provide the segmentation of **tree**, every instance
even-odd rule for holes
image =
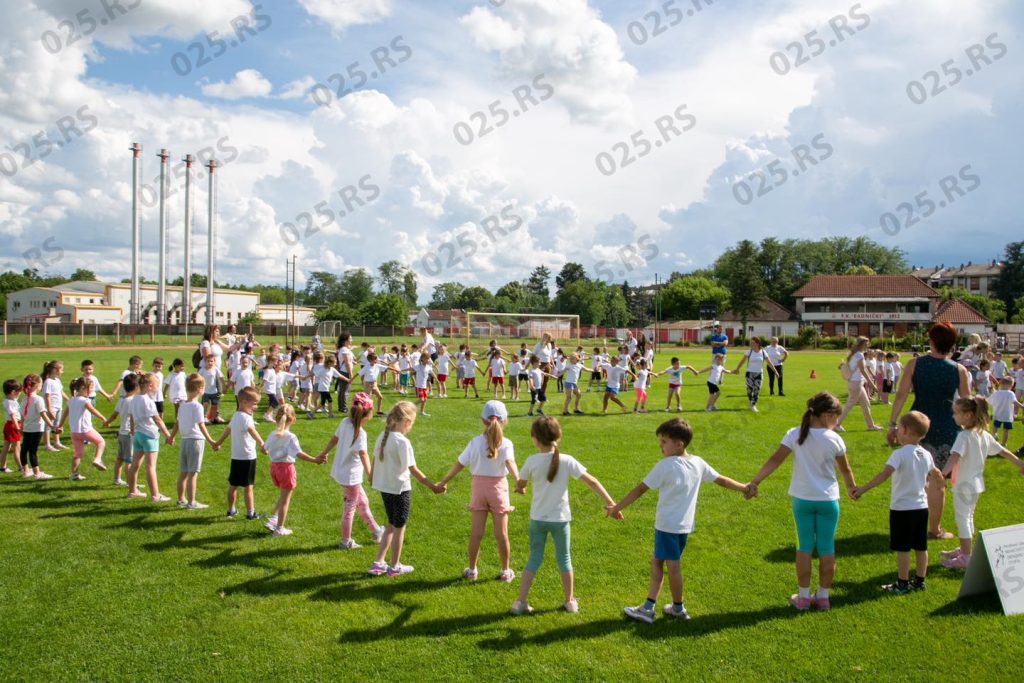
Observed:
[[[740,315],[744,337],[749,317],[761,311],[761,302],[767,292],[758,267],[758,251],[756,245],[748,240],[743,240],[735,247],[726,276],[726,285],[730,294],[731,310]]]
[[[408,269],[403,276],[403,295],[407,303],[411,307],[415,307],[418,305],[417,286],[417,278],[415,273]]]
[[[559,292],[569,285],[575,282],[588,279],[585,269],[581,264],[573,262],[567,262],[556,277],[556,291]]]
[[[323,271],[314,271],[309,274],[304,291],[304,300],[308,305],[319,306],[326,306],[342,297],[341,286],[337,276],[331,273]]]
[[[581,324],[592,325],[602,325],[606,316],[606,297],[602,289],[604,283],[590,281],[588,278],[571,282],[560,289],[556,295],[553,303],[559,312],[579,315]]]
[[[499,288],[495,294],[496,299],[498,297],[506,298],[514,304],[520,303],[526,298],[527,293],[522,283],[518,281],[512,281]]]
[[[999,277],[995,283],[993,289],[994,293],[1004,304],[1006,311],[1010,316],[1015,318],[1024,311],[1021,307],[1020,301],[1024,294],[1024,241],[1019,241],[1006,244],[1004,258],[1005,264]]]
[[[970,292],[962,288],[955,288],[945,287],[940,290],[941,300],[945,301],[957,299],[961,300],[977,310],[995,324],[1007,321],[1007,311],[1002,300]]]
[[[70,281],[96,281],[97,277],[93,271],[87,269],[79,268],[74,271],[70,276]]]
[[[360,312],[342,301],[336,301],[328,306],[317,311],[315,317],[318,322],[326,320],[339,321],[346,327],[357,325],[361,323]]]
[[[545,305],[548,303],[550,296],[548,285],[551,275],[550,270],[545,266],[541,265],[534,269],[525,284],[525,289],[528,293],[533,294],[542,299]]]
[[[458,307],[467,310],[485,310],[489,309],[493,300],[493,295],[485,288],[478,285],[473,287],[465,288],[461,293]]]
[[[287,295],[282,289],[276,288],[260,288],[260,303],[263,304],[282,305],[287,303]]]
[[[666,319],[685,320],[699,320],[700,304],[706,301],[716,304],[720,313],[729,309],[729,290],[708,278],[696,276],[689,276],[676,279],[672,281],[662,289],[661,296],[663,314]]]
[[[359,316],[363,324],[370,325],[395,326],[404,326],[408,323],[407,306],[402,296],[395,294],[385,294],[381,293],[374,296],[359,308]]]
[[[604,326],[618,327],[622,327],[628,324],[630,317],[630,310],[626,301],[622,294],[622,290],[616,287],[605,285],[604,290],[606,305],[605,316],[603,322]]]
[[[390,260],[379,265],[378,269],[379,274],[378,278],[383,292],[389,294],[395,294],[403,291],[403,286],[404,278],[407,268],[397,260]]]
[[[1014,310],[1016,311],[1010,319],[1010,323],[1015,324],[1024,324],[1024,296],[1023,296],[1014,301]]]
[[[346,270],[339,283],[338,295],[327,304],[332,303],[336,300],[342,300],[350,306],[357,309],[369,301],[374,295],[373,289],[374,279],[370,272],[363,268],[354,268]]]
[[[460,307],[462,291],[466,288],[461,283],[455,282],[444,282],[434,287],[432,298],[428,305],[430,308],[441,309],[451,309]]]
[[[238,324],[259,324],[263,322],[262,318],[258,310],[254,310],[239,317],[237,321]]]
[[[856,266],[852,266],[847,269],[845,273],[847,275],[875,275],[877,274],[875,270],[869,266],[862,264]]]

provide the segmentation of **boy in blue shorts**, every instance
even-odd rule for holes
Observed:
[[[672,419],[661,424],[657,429],[662,458],[640,484],[606,513],[614,518],[649,490],[658,489],[659,497],[656,514],[654,551],[651,563],[651,578],[648,596],[643,605],[623,608],[628,617],[647,623],[653,623],[656,604],[667,568],[673,604],[666,604],[662,610],[670,617],[687,620],[689,616],[683,604],[683,585],[680,564],[681,556],[693,527],[699,489],[702,483],[712,482],[724,488],[747,494],[750,486],[720,475],[700,457],[689,454],[686,450],[693,437],[692,428],[684,419]]]
[[[620,389],[621,383],[626,375],[635,378],[635,374],[626,367],[619,365],[620,360],[618,356],[611,356],[610,362],[601,364],[601,368],[606,372],[606,383],[602,406],[602,414],[606,414],[609,400],[619,405],[623,413],[627,412],[627,408],[618,397]]]

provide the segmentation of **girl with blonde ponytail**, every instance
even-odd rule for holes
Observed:
[[[809,399],[800,426],[789,430],[783,438],[780,446],[750,483],[748,497],[756,495],[759,484],[776,470],[792,452],[794,458],[791,482],[789,490],[797,531],[796,571],[798,580],[798,593],[791,596],[790,603],[798,610],[805,611],[813,607],[822,611],[830,610],[830,594],[835,572],[835,536],[838,524],[840,492],[835,470],[839,468],[851,499],[856,485],[846,454],[845,442],[834,430],[843,411],[838,399],[830,393],[822,392]],[[819,559],[819,589],[813,598],[810,590],[812,554],[816,549]]]
[[[280,491],[279,499],[275,505],[274,513],[268,520],[265,526],[276,536],[292,535],[292,530],[285,526],[292,495],[297,484],[297,475],[294,464],[297,458],[317,464],[323,464],[328,460],[325,454],[315,457],[303,452],[296,436],[290,432],[290,427],[295,424],[296,418],[293,407],[286,403],[276,408],[274,412],[275,429],[267,439],[265,445],[271,462],[270,471],[272,482]]]
[[[569,506],[568,487],[570,478],[581,480],[604,500],[606,511],[616,504],[598,480],[588,473],[585,467],[574,458],[561,452],[559,444],[562,434],[559,422],[554,417],[544,416],[534,420],[531,429],[531,436],[538,453],[527,459],[517,481],[516,492],[522,494],[532,480],[534,487],[531,509],[530,534],[530,556],[523,573],[518,598],[510,610],[513,615],[527,614],[534,610],[528,603],[528,595],[537,571],[542,564],[548,535],[552,537],[555,549],[556,562],[561,573],[565,601],[564,608],[569,613],[578,612],[579,606],[574,594],[574,576],[570,555],[570,530],[571,514]]]
[[[449,482],[468,466],[472,476],[471,493],[469,508],[473,516],[468,550],[469,566],[463,571],[463,577],[474,582],[478,577],[477,563],[481,544],[486,528],[488,514],[493,515],[493,528],[502,569],[498,580],[507,583],[514,581],[515,573],[510,567],[510,545],[508,535],[508,514],[514,510],[510,503],[507,474],[518,480],[519,475],[514,456],[514,448],[512,442],[504,436],[503,427],[508,421],[507,407],[501,401],[491,400],[485,404],[481,417],[485,432],[471,440],[448,473],[436,484],[443,490]]]
[[[319,455],[326,458],[331,449],[337,446],[336,456],[330,475],[343,489],[343,512],[341,520],[341,540],[338,546],[345,551],[362,547],[352,539],[352,530],[355,514],[358,513],[372,535],[374,543],[379,543],[384,531],[376,522],[370,509],[369,501],[362,485],[364,474],[372,471],[367,450],[367,435],[363,427],[373,416],[373,401],[367,393],[359,392],[352,397],[348,417],[341,422],[337,430]]]
[[[394,577],[410,573],[415,569],[400,562],[405,530],[411,508],[411,474],[422,484],[436,493],[444,492],[444,487],[434,484],[417,468],[413,447],[406,435],[410,432],[416,420],[417,409],[413,403],[400,400],[387,415],[385,428],[375,444],[370,477],[373,489],[380,492],[388,519],[388,523],[381,537],[376,558],[368,572],[372,576],[386,575]],[[390,548],[391,563],[384,562]]]

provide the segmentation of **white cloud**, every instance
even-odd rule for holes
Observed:
[[[341,32],[351,26],[357,25],[372,24],[390,16],[392,12],[392,0],[298,0],[306,12],[326,22],[334,31]]]
[[[302,78],[294,80],[284,85],[278,95],[279,98],[284,100],[295,99],[302,99],[306,97],[312,87],[316,84],[316,80],[312,76],[307,76]]]
[[[235,100],[244,98],[265,97],[269,95],[272,89],[272,84],[256,69],[246,69],[236,73],[235,77],[229,82],[206,83],[201,86],[202,93],[207,96],[230,100]]]

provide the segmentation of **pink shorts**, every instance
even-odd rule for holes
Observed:
[[[644,389],[636,388],[635,391],[637,401],[647,401],[647,393]]]
[[[447,380],[448,376],[447,374],[440,374],[436,376],[439,382],[443,383]]]
[[[681,384],[675,384],[669,383],[668,387],[670,391],[676,390],[680,388]]]
[[[487,511],[497,514],[505,514],[513,511],[514,507],[510,505],[508,481],[506,477],[484,476],[472,476],[471,498],[468,510],[473,511]]]
[[[89,443],[96,445],[103,443],[103,439],[101,435],[95,431],[81,433],[72,433],[71,437],[73,450],[73,457],[80,458],[83,456],[85,445]]]
[[[297,484],[297,474],[296,469],[293,463],[271,463],[270,468],[271,479],[274,486],[284,491],[295,489]]]

